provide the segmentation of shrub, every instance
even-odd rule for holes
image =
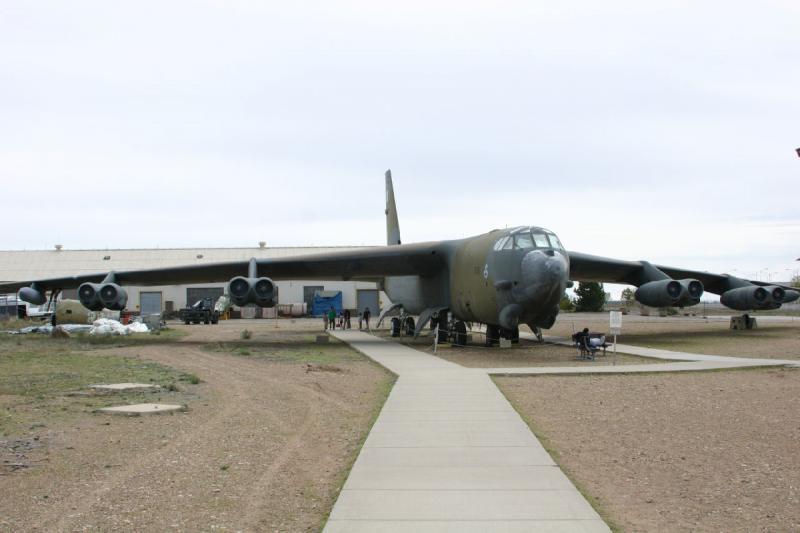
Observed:
[[[575,292],[577,297],[575,303],[576,310],[579,312],[595,312],[602,311],[605,303],[606,296],[601,283],[593,282],[580,282]]]

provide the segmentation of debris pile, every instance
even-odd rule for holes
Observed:
[[[89,332],[90,335],[128,335],[132,333],[145,333],[149,331],[149,328],[144,323],[138,322],[133,322],[127,325],[124,325],[117,320],[101,318],[102,319],[95,320]]]

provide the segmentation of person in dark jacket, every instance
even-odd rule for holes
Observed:
[[[344,312],[344,329],[351,329],[351,314],[349,309],[345,309]]]
[[[365,307],[363,314],[363,318],[366,325],[366,329],[369,330],[370,328],[369,322],[371,314],[369,307]]]

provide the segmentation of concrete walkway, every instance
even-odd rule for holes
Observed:
[[[786,366],[791,367],[800,367],[800,361],[760,358],[750,358],[699,354],[679,352],[617,344],[617,352],[670,361],[669,363],[592,366],[591,362],[581,366],[559,367],[525,367],[485,368],[480,370],[491,375],[527,375],[550,374],[609,374],[655,372],[670,372],[699,371],[744,368]],[[547,337],[547,342],[572,346],[571,340],[555,337]],[[520,333],[520,337],[530,340],[536,340],[532,333]]]
[[[468,369],[426,353],[358,331],[337,331],[332,334],[398,375],[398,379],[364,445],[325,526],[325,533],[353,532],[497,532],[510,533],[536,531],[559,532],[609,532],[608,527],[556,465],[520,417],[493,383],[484,369]]]

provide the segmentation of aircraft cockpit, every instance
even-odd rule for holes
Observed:
[[[512,229],[507,235],[502,237],[494,244],[494,251],[507,250],[518,250],[547,249],[564,250],[563,246],[557,236],[553,233],[542,228],[532,227],[521,227]]]

